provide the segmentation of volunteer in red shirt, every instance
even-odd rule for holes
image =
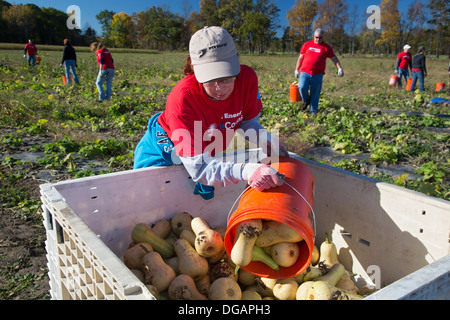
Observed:
[[[324,33],[322,29],[318,28],[314,34],[314,40],[308,41],[302,46],[295,70],[295,77],[299,79],[299,89],[303,103],[302,109],[305,110],[310,106],[310,111],[313,115],[318,112],[319,100],[322,87],[322,83],[325,72],[327,58],[331,59],[338,69],[338,74],[341,78],[344,74],[344,73],[340,63],[333,51],[332,47],[323,41]]]
[[[167,98],[165,111],[155,115],[150,119],[147,131],[136,147],[134,162],[135,169],[153,166],[165,166],[175,164],[183,164],[195,183],[194,193],[200,195],[205,199],[211,199],[214,195],[214,188],[247,180],[250,186],[258,190],[263,190],[284,184],[283,177],[274,167],[259,163],[246,163],[244,159],[228,161],[214,156],[224,151],[233,139],[236,132],[260,146],[267,155],[276,156],[288,156],[287,151],[279,144],[278,140],[271,135],[260,125],[258,120],[262,107],[258,89],[258,80],[255,71],[249,67],[240,64],[233,39],[225,29],[218,27],[205,27],[194,34],[190,40],[189,55],[184,68],[185,76],[173,89]]]
[[[403,49],[405,50],[399,54],[396,61],[395,71],[399,78],[398,83],[398,87],[401,88],[402,86],[402,77],[404,76],[406,81],[410,76],[409,75],[409,70],[407,69],[412,69],[412,55],[410,51],[411,46],[407,45],[405,45]]]
[[[24,52],[24,58],[27,57],[27,61],[29,65],[36,65],[36,62],[37,48],[33,42],[31,41],[33,40],[29,40],[29,42],[25,45]]]
[[[99,97],[98,102],[102,102],[104,100],[110,100],[112,93],[112,83],[114,76],[115,70],[114,61],[110,52],[102,43],[95,42],[90,45],[91,51],[96,52],[96,56],[99,66],[99,71],[96,82],[96,85],[99,92]],[[104,82],[106,85],[106,93],[103,87]]]

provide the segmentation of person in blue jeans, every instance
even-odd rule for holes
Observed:
[[[110,100],[112,93],[112,84],[114,76],[115,70],[114,61],[110,52],[102,43],[95,42],[90,45],[91,51],[96,52],[96,56],[99,66],[99,71],[96,82],[96,85],[99,92],[99,97],[98,102],[101,102],[105,100]],[[106,93],[103,87],[106,82]]]
[[[411,46],[407,45],[403,46],[404,51],[400,52],[397,58],[395,67],[395,71],[398,77],[399,77],[398,82],[398,88],[402,88],[402,77],[404,77],[406,81],[409,79],[409,68],[412,68],[412,56],[410,52]]]
[[[318,28],[315,31],[313,40],[307,42],[302,46],[295,70],[295,77],[299,79],[299,89],[303,102],[302,110],[306,110],[310,105],[310,113],[314,114],[318,112],[319,101],[322,88],[322,82],[325,71],[327,58],[330,58],[338,69],[338,76],[342,77],[344,74],[342,67],[331,46],[323,41],[324,33],[322,29]]]
[[[64,65],[65,69],[66,83],[69,84],[71,83],[71,79],[70,77],[71,73],[73,74],[73,78],[76,84],[80,84],[76,71],[77,63],[77,59],[75,50],[72,46],[69,40],[70,39],[64,39],[64,43],[63,56],[60,66]]]
[[[412,75],[411,92],[414,92],[415,86],[418,79],[419,81],[419,88],[421,92],[425,91],[424,84],[424,79],[427,75],[426,61],[426,57],[424,53],[425,52],[425,48],[423,47],[419,47],[418,53],[413,57],[412,62]]]

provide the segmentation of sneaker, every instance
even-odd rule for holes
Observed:
[[[303,104],[301,108],[303,111],[307,109],[309,104],[307,103],[303,103]]]

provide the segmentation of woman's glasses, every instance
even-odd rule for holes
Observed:
[[[219,85],[228,85],[233,83],[236,79],[236,77],[232,77],[230,78],[226,78],[214,80],[207,82],[203,83],[203,86],[206,87],[210,88],[215,87]]]

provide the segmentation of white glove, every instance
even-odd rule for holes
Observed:
[[[339,68],[338,71],[338,75],[339,77],[343,77],[344,76],[344,72],[342,68]]]
[[[298,70],[295,70],[295,78],[299,78],[300,74],[299,74]]]
[[[244,180],[248,181],[248,184],[253,188],[259,191],[263,191],[277,186],[282,186],[284,183],[284,175],[278,173],[273,167],[263,164],[249,163],[245,164],[242,170],[242,176]]]
[[[24,58],[26,58],[26,55],[24,55]]]

